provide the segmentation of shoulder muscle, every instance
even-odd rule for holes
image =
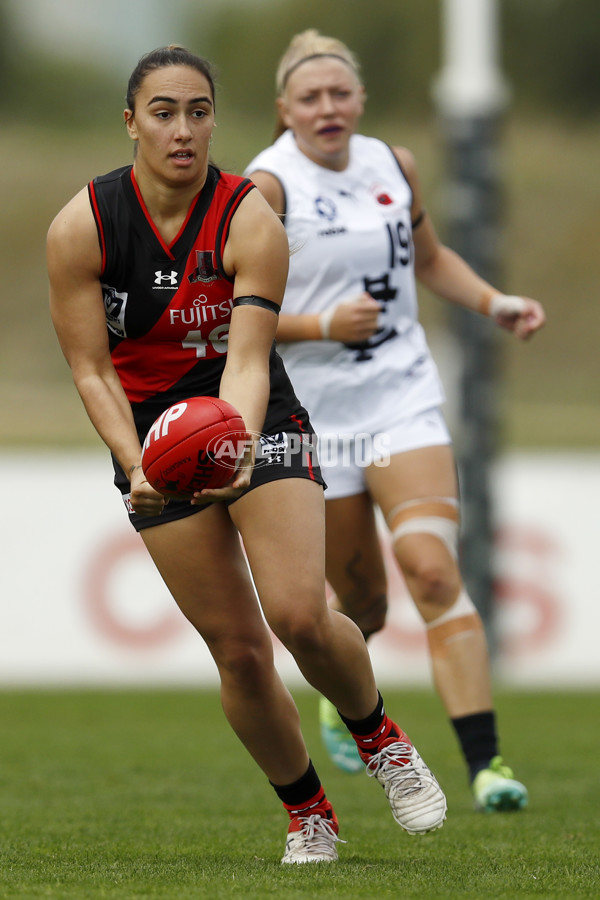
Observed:
[[[285,211],[285,196],[282,184],[276,176],[269,172],[260,170],[252,173],[250,177],[261,193],[265,198],[271,207],[278,215],[282,215]]]
[[[225,249],[223,260],[226,271],[235,277],[236,295],[249,294],[256,294],[278,302],[281,301],[287,276],[289,253],[287,235],[284,227],[259,190],[250,193],[245,197],[232,220],[229,236]]]
[[[51,224],[47,236],[47,248],[48,266],[51,279],[67,273],[65,269],[77,276],[84,274],[97,278],[100,273],[101,255],[96,226],[90,204],[86,187],[82,190],[60,211]]]

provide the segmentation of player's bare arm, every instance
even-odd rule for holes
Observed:
[[[224,256],[224,266],[235,277],[233,297],[256,296],[281,306],[288,270],[288,243],[284,228],[259,191],[252,191],[243,201],[233,220]],[[253,304],[235,307],[232,313],[227,360],[221,383],[221,396],[239,409],[248,428],[253,431],[260,431],[263,424],[269,390],[268,358],[277,329],[277,313]]]
[[[103,300],[100,282],[101,258],[96,227],[90,207],[86,188],[76,195],[58,215],[50,226],[47,241],[47,257],[50,282],[50,308],[55,329],[63,352],[72,372],[74,381],[93,425],[119,461],[125,472],[132,474],[132,481],[140,480],[141,470],[133,468],[140,464],[141,450],[129,404],[110,358]],[[163,499],[146,484],[141,489],[146,498],[141,505],[155,507],[164,505]]]
[[[256,296],[280,307],[284,291],[288,268],[288,245],[285,231],[278,218],[258,191],[252,191],[243,201],[233,220],[224,254],[225,271],[235,276],[233,298]],[[250,304],[235,307],[232,312],[228,343],[227,362],[221,379],[220,396],[239,410],[249,433],[254,436],[262,431],[270,389],[269,356],[277,328],[277,310]],[[196,497],[199,501],[227,499],[238,494],[247,487],[251,477],[255,448],[249,446],[243,461],[231,485],[221,489],[203,491]]]
[[[497,323],[523,339],[528,338],[546,323],[542,305],[528,297],[507,296],[478,275],[460,256],[440,241],[430,218],[426,215],[415,159],[406,148],[395,147],[394,152],[403,169],[413,193],[411,217],[416,224],[413,230],[413,240],[415,252],[415,275],[424,286],[442,298],[473,311],[491,316]]]

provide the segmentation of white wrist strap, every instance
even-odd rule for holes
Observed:
[[[508,316],[519,315],[525,312],[526,305],[523,298],[515,295],[495,294],[490,298],[489,307],[489,314],[493,319],[500,315]]]
[[[332,306],[319,315],[319,323],[321,334],[321,338],[327,341],[330,337],[331,322],[333,318],[336,308],[336,306]]]

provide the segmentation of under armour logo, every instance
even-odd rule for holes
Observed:
[[[154,284],[160,284],[165,281],[169,282],[172,286],[177,284],[177,272],[172,270],[170,273],[164,274],[161,270],[155,271],[155,277]]]

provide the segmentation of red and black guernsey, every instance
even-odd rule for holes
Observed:
[[[233,299],[233,279],[224,272],[222,258],[232,219],[241,202],[255,186],[249,179],[223,173],[210,164],[204,187],[193,201],[178,235],[167,246],[150,218],[130,165],[96,178],[87,186],[97,227],[102,256],[101,280],[112,360],[131,405],[142,438],[158,414],[173,403],[194,395],[217,395],[225,362]],[[301,409],[274,345],[270,356],[271,394],[264,431],[284,430],[292,414]]]

